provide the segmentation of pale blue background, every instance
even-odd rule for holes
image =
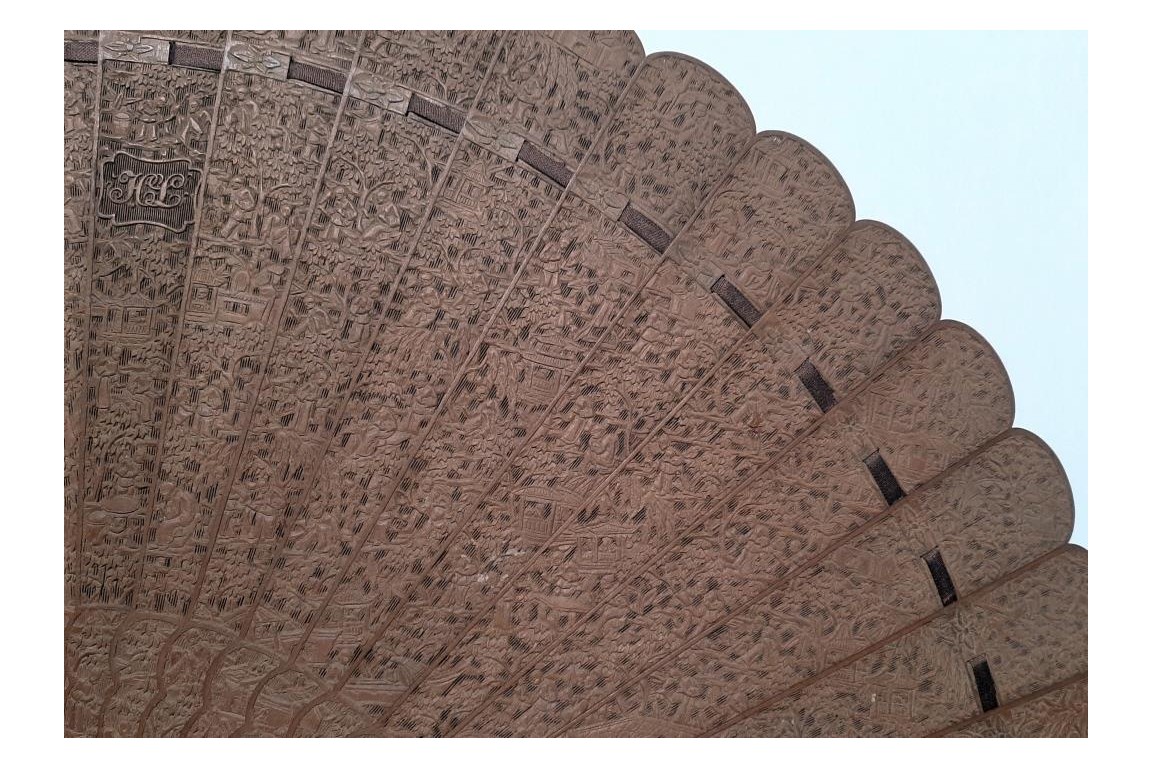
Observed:
[[[852,191],[858,217],[885,221],[907,236],[925,256],[940,286],[945,317],[963,320],[985,336],[1001,356],[1011,376],[1016,397],[1016,425],[1033,430],[1055,449],[1071,479],[1078,512],[1073,542],[1088,544],[1087,442],[1087,35],[1074,32],[639,32],[648,53],[673,49],[693,56],[716,68],[740,90],[754,113],[758,130],[783,129],[810,141],[834,162]]]

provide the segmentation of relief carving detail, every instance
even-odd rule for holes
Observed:
[[[70,31],[65,34],[65,733],[69,736],[331,736],[1082,735],[1086,730],[1086,553],[1068,545],[1072,497],[1057,460],[1038,437],[1011,427],[1015,404],[1006,370],[976,330],[940,318],[941,297],[925,259],[892,227],[856,219],[853,198],[831,162],[802,139],[777,131],[759,133],[739,92],[708,66],[679,54],[647,55],[630,31]],[[999,698],[987,712],[989,675]]]

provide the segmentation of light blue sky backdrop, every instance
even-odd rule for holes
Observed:
[[[712,65],[740,90],[754,113],[758,130],[781,129],[809,140],[835,164],[852,190],[858,218],[882,220],[906,235],[925,256],[941,288],[944,316],[967,322],[986,337],[1001,356],[1011,376],[1016,397],[1016,425],[1032,430],[1054,447],[1071,479],[1078,510],[1073,542],[1088,544],[1087,439],[1087,42],[1086,33],[1017,32],[639,32],[647,52],[678,50]]]

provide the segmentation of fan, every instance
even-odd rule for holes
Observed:
[[[155,32],[65,33],[65,730],[71,736],[761,736],[1084,735],[1087,721],[1087,552],[1070,544],[1072,493],[1057,459],[1036,435],[1014,428],[1010,380],[992,348],[970,327],[941,319],[938,291],[924,259],[896,230],[856,218],[847,185],[817,149],[789,133],[761,132],[735,89],[707,65],[676,53],[645,56],[635,34],[614,32]]]

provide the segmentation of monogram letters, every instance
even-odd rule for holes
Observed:
[[[177,232],[183,231],[192,219],[199,171],[191,168],[189,161],[183,159],[162,161],[145,160],[121,151],[102,164],[101,174],[100,217],[111,218],[116,225],[153,224]]]

